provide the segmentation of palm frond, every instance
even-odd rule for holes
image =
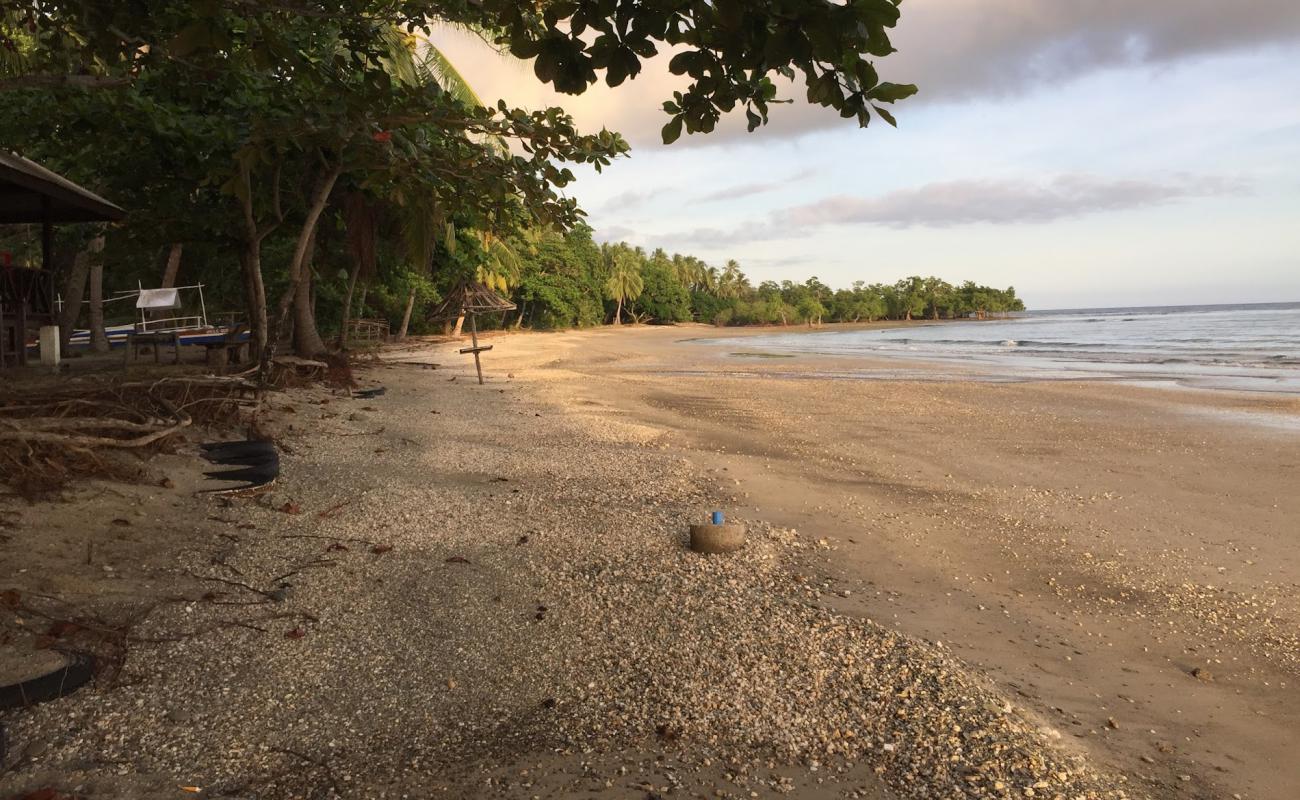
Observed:
[[[416,55],[415,63],[423,75],[425,80],[432,80],[457,101],[467,106],[482,107],[484,103],[469,83],[444,53],[426,38],[421,41],[423,51]]]
[[[25,74],[29,68],[29,60],[26,51],[31,42],[30,34],[24,31],[22,18],[16,10],[4,10],[0,15],[0,77],[15,77]]]
[[[388,25],[381,29],[380,36],[387,52],[382,60],[384,69],[395,82],[411,86],[421,85],[422,79],[421,71],[417,53],[418,39],[395,25]]]

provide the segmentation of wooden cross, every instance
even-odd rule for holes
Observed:
[[[483,376],[480,357],[480,353],[486,351],[493,349],[493,345],[487,345],[481,346],[478,344],[476,327],[476,314],[470,311],[468,314],[471,332],[472,344],[471,348],[462,348],[458,351],[462,354],[473,353],[478,379],[480,385],[484,384]]]

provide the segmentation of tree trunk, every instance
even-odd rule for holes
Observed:
[[[175,287],[179,267],[183,249],[183,244],[179,242],[171,244],[161,284],[161,288],[171,288]]]
[[[342,314],[338,339],[338,346],[339,350],[346,349],[348,329],[351,321],[352,303],[357,282],[361,267],[360,262],[356,261],[353,265],[349,276],[349,280],[342,307]]]
[[[465,318],[465,314],[461,313],[458,317],[455,323],[452,335],[458,338],[462,335],[462,329]]]
[[[59,313],[60,339],[60,350],[65,352],[79,318],[90,266],[90,254],[87,250],[76,254],[68,271],[63,286],[62,296],[63,304]],[[22,332],[18,346],[22,346]]]
[[[259,361],[268,348],[268,320],[265,290],[262,277],[260,257],[260,242],[246,242],[240,259],[245,281],[246,305],[252,354]]]
[[[325,353],[328,349],[319,334],[315,318],[312,266],[315,252],[316,234],[314,230],[309,237],[302,267],[303,271],[297,286],[294,302],[294,324],[293,337],[295,354],[304,357],[313,357]]]
[[[312,277],[309,271],[299,283],[294,301],[293,314],[293,340],[295,354],[304,357],[315,357],[327,352],[328,348],[321,337],[317,328],[312,300]]]
[[[406,338],[416,296],[416,291],[414,286],[410,291],[398,335],[396,340],[401,341]]]
[[[527,302],[525,301],[521,301],[517,318],[515,321],[514,326],[516,330],[521,329],[525,318]]]
[[[320,175],[313,190],[311,202],[298,235],[294,253],[289,265],[289,284],[279,301],[276,316],[268,336],[269,349],[261,358],[260,371],[264,376],[268,374],[270,362],[281,331],[295,306],[305,306],[310,315],[310,295],[309,278],[304,281],[304,275],[309,269],[309,251],[313,249],[317,224],[335,184],[342,171],[342,162]],[[311,348],[320,341],[319,334],[315,331],[314,316],[309,316],[308,320],[311,324],[309,338],[303,342]],[[300,285],[307,284],[307,289],[302,292],[303,301],[299,303]],[[315,355],[325,350],[322,342],[320,348],[311,354]],[[295,334],[295,340],[303,334]]]
[[[105,353],[109,351],[109,341],[105,329],[103,309],[103,264],[101,258],[95,258],[89,269],[89,326],[92,350],[97,353]]]
[[[621,325],[621,312],[623,300],[620,296],[617,302],[616,312],[614,318],[614,325]]]

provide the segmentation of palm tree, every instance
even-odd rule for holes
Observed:
[[[701,262],[700,266],[699,287],[703,292],[717,295],[720,278],[717,268],[708,265]]]
[[[523,263],[520,257],[508,243],[490,231],[482,230],[472,232],[477,237],[486,257],[485,261],[476,267],[476,280],[503,295],[508,296],[513,288],[519,283],[523,269]],[[459,335],[464,318],[462,314],[458,319],[455,335]],[[501,322],[504,328],[506,312],[503,312]]]
[[[355,288],[361,278],[363,297],[366,282],[375,272],[376,233],[381,210],[388,211],[399,229],[408,257],[418,270],[429,269],[438,235],[445,235],[449,248],[454,247],[454,232],[432,196],[404,194],[399,187],[385,197],[377,197],[357,191],[349,195],[344,206],[347,239],[353,255],[353,264],[345,297],[339,345],[345,345]],[[387,70],[395,82],[411,86],[438,86],[462,104],[473,107],[485,105],[468,82],[445,55],[425,37],[391,25],[385,32],[389,53],[384,60]],[[414,304],[416,289],[412,284],[407,304],[407,318]],[[455,326],[458,336],[463,318]]]
[[[614,325],[621,325],[621,313],[624,302],[637,299],[644,288],[644,283],[640,271],[640,258],[635,251],[631,251],[625,248],[610,249],[609,275],[605,286],[609,299],[618,301],[614,319]]]
[[[723,298],[737,298],[750,290],[748,280],[742,271],[739,264],[733,258],[726,262],[724,269],[717,282],[718,295]]]

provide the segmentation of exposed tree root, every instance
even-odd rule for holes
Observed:
[[[256,403],[257,385],[241,377],[179,376],[147,381],[70,382],[65,385],[46,385],[20,396],[0,396],[0,476],[15,492],[32,499],[59,490],[75,477],[99,477],[132,481],[140,477],[140,463],[112,456],[112,452],[133,452],[145,457],[168,446],[174,435],[193,425],[231,425],[240,421],[240,411]]]

